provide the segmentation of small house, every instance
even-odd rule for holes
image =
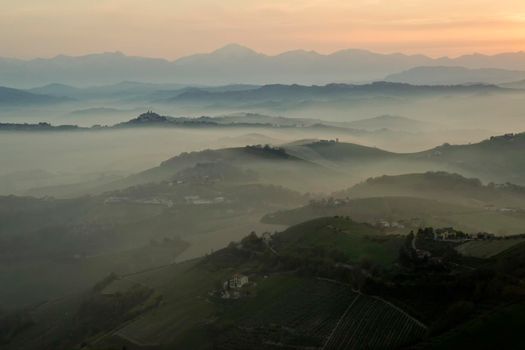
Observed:
[[[245,285],[249,283],[249,280],[247,276],[239,274],[234,274],[228,281],[228,287],[231,288],[236,289],[241,288]]]

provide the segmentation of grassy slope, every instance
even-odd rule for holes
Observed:
[[[423,152],[402,154],[387,152],[379,149],[347,143],[312,142],[300,146],[308,151],[299,152],[297,144],[293,147],[295,154],[309,158],[328,161],[348,170],[351,174],[366,177],[387,174],[396,174],[437,170],[461,173],[466,176],[481,178],[483,181],[508,182],[519,184],[525,184],[525,179],[523,175],[525,167],[525,159],[522,151],[525,146],[525,133],[509,136],[500,136],[474,144],[464,145],[445,145]]]
[[[286,230],[277,236],[276,241],[276,249],[282,254],[301,255],[306,251],[313,248],[329,251],[337,250],[343,253],[350,262],[359,262],[366,259],[382,265],[387,265],[392,263],[397,259],[399,250],[403,240],[395,237],[384,236],[381,232],[369,225],[357,223],[351,220],[343,218],[320,218],[294,226]]]
[[[429,344],[417,348],[419,349],[446,350],[453,349],[523,349],[525,346],[525,339],[522,335],[523,327],[525,327],[525,320],[523,316],[525,312],[525,304],[515,304],[500,309],[473,320],[435,339]]]
[[[309,186],[317,186],[321,189],[325,189],[322,183],[313,180],[315,174],[325,177],[334,178],[341,175],[319,165],[278,150],[267,150],[260,148],[239,147],[214,150],[206,150],[198,152],[184,153],[165,161],[156,167],[100,187],[96,192],[101,192],[118,189],[145,183],[169,180],[178,172],[192,167],[200,163],[224,162],[257,172],[262,182],[285,186],[295,189],[307,190]],[[297,177],[301,178],[301,182],[296,181]]]
[[[453,165],[464,174],[477,177],[487,181],[516,183],[521,185],[525,183],[525,157],[523,157],[523,149],[525,146],[525,133],[520,133],[510,137],[500,136],[474,144],[464,145],[446,145],[427,151],[415,154],[409,155],[409,157],[417,160],[430,160],[439,164],[446,165],[444,164]]]
[[[138,319],[122,329],[117,333],[117,337],[130,337],[145,343],[182,345],[186,338],[192,338],[190,334],[206,320],[212,317],[216,307],[207,301],[207,292],[213,289],[216,282],[226,278],[227,272],[211,272],[196,266],[197,262],[194,261],[168,267],[154,271],[127,277],[128,279],[151,287],[164,296],[163,306]],[[193,344],[195,349],[206,347],[206,339],[200,338]]]

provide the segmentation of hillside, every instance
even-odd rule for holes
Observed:
[[[162,162],[159,166],[128,177],[124,179],[102,186],[98,192],[127,187],[146,183],[170,180],[180,171],[196,166],[200,163],[215,163],[220,162],[239,167],[252,172],[257,175],[257,182],[284,186],[295,190],[304,191],[315,189],[323,192],[329,188],[334,188],[334,183],[325,183],[317,181],[313,174],[321,174],[332,180],[337,184],[342,184],[344,180],[339,172],[325,168],[308,160],[302,159],[291,154],[282,148],[265,145],[255,145],[242,147],[184,153]],[[301,182],[297,182],[297,178],[301,178]]]
[[[146,183],[168,180],[181,170],[194,166],[199,163],[226,162],[257,172],[261,183],[273,183],[301,191],[335,191],[358,183],[368,178],[387,174],[392,175],[433,171],[444,171],[478,178],[485,182],[525,184],[525,179],[522,175],[525,168],[525,160],[521,157],[522,149],[525,145],[525,133],[494,137],[476,144],[462,145],[452,145],[446,144],[427,151],[415,153],[395,153],[351,143],[340,142],[336,139],[328,140],[307,140],[286,144],[281,147],[265,146],[259,145],[184,153],[167,160],[158,166],[130,176],[124,179],[101,186],[96,192],[108,191]]]
[[[0,105],[7,107],[11,106],[15,107],[33,105],[48,105],[62,103],[70,100],[67,98],[50,96],[48,95],[31,93],[26,91],[10,88],[0,86]]]
[[[454,348],[468,340],[487,319],[496,330],[503,325],[495,320],[509,314],[508,300],[521,301],[523,288],[517,279],[523,272],[515,272],[515,277],[505,273],[510,255],[515,256],[517,250],[486,260],[468,260],[450,253],[451,243],[428,240],[421,229],[415,236],[385,235],[379,230],[343,217],[328,217],[309,221],[275,234],[257,235],[253,233],[201,259],[159,267],[132,274],[110,275],[89,291],[30,309],[5,323],[13,335],[8,335],[6,349],[29,349],[38,341],[39,346],[66,349],[82,344],[85,349],[158,348],[222,349],[226,350],[299,348],[318,349],[353,349]],[[418,257],[416,246],[428,249],[426,258]],[[512,316],[512,329],[523,324],[517,317]],[[235,284],[234,277],[243,281],[240,287]],[[516,267],[521,266],[521,260],[510,263]],[[486,266],[494,270],[487,274]],[[508,334],[513,340],[518,334]]]
[[[348,122],[347,125],[354,128],[372,131],[383,129],[387,129],[396,131],[415,132],[422,132],[440,129],[440,125],[399,116],[384,115],[371,118]]]
[[[525,159],[522,155],[522,151],[525,146],[525,133],[509,134],[492,137],[479,143],[464,145],[452,145],[446,144],[431,150],[410,155],[409,158],[416,159],[419,161],[426,160],[442,165],[446,165],[461,170],[461,173],[467,176],[474,176],[488,182],[510,182],[520,185],[525,184],[524,170],[525,168]]]
[[[336,197],[346,197],[357,198],[387,196],[407,196],[433,199],[472,206],[491,207],[495,210],[500,209],[525,209],[525,187],[508,184],[493,184],[485,185],[475,178],[469,179],[457,174],[452,174],[444,172],[428,172],[421,174],[409,174],[394,176],[383,176],[369,179],[345,191],[337,193]]]
[[[195,258],[222,247],[231,241],[239,239],[251,230],[274,229],[280,227],[258,223],[261,216],[268,212],[299,205],[306,200],[302,195],[282,187],[261,184],[254,181],[254,174],[232,166],[218,163],[197,166],[183,171],[168,182],[143,185],[101,195],[68,199],[18,197],[12,196],[0,197],[0,219],[3,223],[0,228],[0,260],[5,262],[0,269],[0,283],[5,286],[0,293],[0,308],[22,307],[83,290],[109,272],[129,273],[175,261]]]
[[[84,187],[91,189],[95,194],[141,184],[169,180],[179,171],[201,163],[224,162],[257,172],[262,183],[273,183],[301,191],[316,192],[331,192],[354,185],[371,177],[416,173],[422,173],[430,171],[456,173],[466,177],[477,178],[486,183],[511,183],[519,185],[525,184],[523,173],[525,162],[521,154],[525,143],[525,133],[492,137],[481,142],[463,145],[445,144],[426,151],[414,153],[398,153],[386,151],[382,149],[338,140],[338,136],[345,137],[336,131],[335,138],[318,140],[307,139],[275,146],[254,145],[241,147],[230,147],[179,154],[157,166],[116,181],[100,180],[100,187],[93,182]],[[161,128],[188,124],[198,128],[221,123],[221,118],[216,123],[215,118],[206,117],[198,118],[174,118],[153,113],[146,113],[128,123],[134,127],[148,126]],[[126,128],[122,124],[112,127],[100,127],[84,128],[66,125],[54,126],[47,124],[0,124],[0,130],[47,131],[60,131],[79,130],[100,133],[107,133],[111,130]],[[309,127],[293,127],[267,126],[268,128],[283,129],[282,133],[291,135],[297,130],[314,130]],[[373,134],[348,128],[353,131],[352,136],[366,138]],[[240,124],[229,120],[224,124],[220,124],[219,128],[235,127]],[[376,138],[385,137],[384,133],[378,131]],[[219,145],[228,139],[222,138],[218,141]],[[264,141],[264,136],[252,139]],[[53,193],[62,193],[57,187]],[[64,191],[74,193],[68,189]]]
[[[27,90],[28,92],[53,96],[60,97],[67,97],[74,98],[80,94],[80,89],[76,87],[69,85],[56,83],[52,83],[46,85],[32,88]]]
[[[75,125],[59,125],[55,126],[44,122],[36,124],[18,123],[0,123],[0,131],[6,131],[10,132],[14,131],[33,132],[61,131],[73,131],[88,130],[86,128],[79,127]]]
[[[394,153],[389,152],[372,147],[368,147],[350,143],[339,142],[336,140],[322,140],[302,145],[305,147],[313,151],[321,157],[326,160],[343,162],[349,159],[357,161],[364,161],[369,162],[380,161],[391,157],[395,157]]]
[[[501,86],[506,88],[521,89],[525,89],[525,79],[523,80],[515,81],[503,84],[501,84]]]
[[[237,106],[260,106],[266,103],[272,103],[289,104],[307,100],[311,103],[315,101],[322,102],[340,100],[346,98],[369,97],[373,96],[382,97],[386,96],[399,97],[410,97],[435,96],[451,94],[505,93],[510,91],[493,85],[466,85],[444,86],[419,86],[401,83],[387,82],[376,82],[368,84],[355,85],[349,84],[330,84],[322,86],[312,85],[284,85],[280,84],[266,85],[254,89],[239,91],[213,92],[207,90],[197,89],[182,93],[170,98],[166,98],[157,102],[196,105]]]
[[[357,263],[370,258],[374,263],[387,266],[396,261],[401,242],[397,236],[385,237],[382,230],[370,225],[355,222],[347,218],[339,217],[322,217],[318,219],[310,219],[295,225],[280,233],[274,239],[272,245],[281,255],[290,255],[298,258],[303,254],[316,254],[313,250],[324,251],[329,255],[336,256],[346,262]],[[376,241],[372,237],[383,237]]]
[[[241,241],[202,259],[128,275],[110,276],[90,292],[71,301],[69,306],[57,304],[36,308],[32,314],[36,323],[21,333],[26,335],[25,339],[15,337],[12,344],[23,349],[38,338],[42,345],[54,341],[58,349],[84,340],[88,348],[120,348],[129,344],[191,348],[204,348],[213,345],[221,349],[276,348],[276,342],[320,347],[330,339],[339,319],[344,316],[348,323],[356,322],[371,308],[369,321],[365,328],[354,333],[362,342],[367,342],[367,335],[383,321],[376,316],[386,313],[400,322],[390,329],[400,344],[414,341],[424,334],[424,326],[384,301],[352,290],[350,285],[286,272],[294,256],[303,249],[312,250],[311,258],[318,259],[319,249],[339,249],[343,255],[336,259],[342,262],[358,262],[361,258],[357,251],[345,257],[340,243],[346,241],[346,246],[367,245],[367,256],[389,264],[397,258],[397,249],[404,240],[397,238],[376,241],[368,236],[381,235],[370,227],[345,220],[328,219],[315,221],[305,225],[309,239],[303,241],[298,235],[300,227],[285,231],[272,244],[282,257],[267,261],[261,254],[267,249],[263,241],[252,234]],[[241,290],[241,297],[225,299],[219,296],[217,288],[235,272],[247,274],[251,282]],[[56,327],[58,320],[45,321],[51,310],[63,308],[71,310],[75,322]],[[325,248],[318,247],[319,237],[329,235],[334,238],[325,242]],[[121,308],[111,311],[111,300],[122,301]],[[296,238],[304,242],[300,248],[288,244]],[[106,318],[103,322],[98,313],[104,309]],[[330,267],[332,259],[326,258],[323,264]],[[401,333],[405,326],[413,330],[407,333]],[[388,342],[388,332],[381,340]],[[281,259],[283,267],[275,265]],[[73,338],[63,337],[69,332]],[[345,331],[339,328],[336,333]]]
[[[396,174],[417,173],[431,171],[442,171],[458,173],[464,176],[478,178],[485,182],[525,184],[524,170],[525,166],[525,160],[522,156],[522,151],[525,146],[525,133],[495,136],[478,143],[462,145],[454,145],[446,144],[426,151],[414,153],[393,153],[370,147],[365,147],[349,143],[339,142],[332,140],[308,142],[294,144],[290,147],[284,146],[289,152],[302,158],[314,161],[318,159],[330,161],[332,165],[350,172],[363,178],[386,174]]]
[[[266,223],[290,225],[296,224],[312,218],[330,216],[347,216],[356,221],[368,223],[387,232],[400,233],[426,226],[445,227],[455,227],[466,232],[491,232],[499,235],[522,234],[525,221],[525,215],[521,212],[515,212],[499,211],[492,208],[481,208],[477,206],[470,206],[436,200],[432,198],[382,196],[378,197],[351,199],[336,199],[316,200],[307,205],[294,209],[276,212],[267,215],[261,220]]]

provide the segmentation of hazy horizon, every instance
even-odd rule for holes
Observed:
[[[61,54],[78,56],[94,52],[122,51],[132,55],[174,59],[198,52],[208,52],[227,43],[242,43],[269,54],[298,49],[309,49],[324,53],[336,51],[342,48],[360,48],[382,53],[394,52],[419,53],[431,56],[456,56],[477,52],[492,53],[524,50],[525,3],[516,0],[490,1],[469,0],[461,2],[428,0],[420,1],[362,1],[349,3],[341,0],[323,1],[318,0],[302,1],[291,0],[256,3],[250,1],[228,0],[218,4],[210,0],[178,1],[155,0],[146,4],[133,0],[75,1],[53,0],[26,0],[17,2],[5,1],[0,19],[0,41],[2,56],[19,58],[52,57]]]
[[[414,52],[397,51],[394,49],[390,51],[383,51],[371,49],[364,47],[343,47],[324,51],[312,49],[305,47],[284,49],[280,51],[270,52],[266,52],[255,48],[248,44],[233,42],[227,42],[206,50],[200,50],[179,56],[171,57],[156,56],[145,54],[143,55],[135,54],[117,49],[101,51],[96,51],[70,54],[59,52],[45,56],[20,57],[12,56],[0,56],[3,58],[27,61],[43,59],[43,60],[59,58],[64,56],[67,57],[77,58],[85,56],[111,54],[152,59],[160,59],[173,62],[190,56],[210,54],[225,48],[232,47],[239,47],[248,49],[258,54],[270,57],[273,57],[292,52],[303,52],[314,53],[323,56],[329,56],[340,52],[353,50],[367,52],[375,54],[386,55],[425,56],[432,59],[437,59],[444,58],[455,59],[460,57],[480,55],[487,56],[495,56],[507,54],[512,54],[525,53],[525,49],[505,50],[492,52],[470,51],[466,51],[462,53],[450,54],[429,54]]]

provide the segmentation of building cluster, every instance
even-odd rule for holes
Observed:
[[[376,226],[383,228],[390,229],[404,229],[405,227],[406,226],[402,223],[397,221],[389,221],[384,219],[380,219],[376,224]]]
[[[434,229],[430,227],[418,229],[417,234],[417,238],[439,241],[461,242],[465,241],[474,240],[485,240],[496,239],[495,235],[491,233],[482,232],[474,233],[467,233],[450,227],[446,228],[440,228]]]
[[[198,205],[203,205],[218,204],[225,203],[226,201],[225,197],[220,196],[212,198],[201,198],[200,196],[196,195],[191,195],[189,196],[185,196],[184,199],[187,204]]]
[[[248,276],[241,274],[237,273],[232,275],[229,279],[223,282],[221,288],[210,293],[210,295],[214,295],[218,296],[223,299],[238,299],[250,293],[245,290],[246,286],[250,285]]]
[[[173,205],[173,201],[168,199],[160,198],[149,198],[135,199],[127,197],[122,197],[112,196],[104,199],[104,204],[113,204],[130,203],[135,204],[158,205],[165,206],[171,208]]]
[[[351,199],[347,197],[348,198],[336,198],[331,197],[327,198],[317,199],[310,200],[309,205],[313,207],[321,207],[332,208],[337,207],[344,206],[350,203]]]
[[[512,141],[516,135],[517,134],[512,133],[508,133],[501,136],[491,136],[489,141],[502,140]]]
[[[339,138],[334,138],[336,139],[325,140],[327,139],[322,139],[316,142],[319,144],[328,144],[339,143]]]

